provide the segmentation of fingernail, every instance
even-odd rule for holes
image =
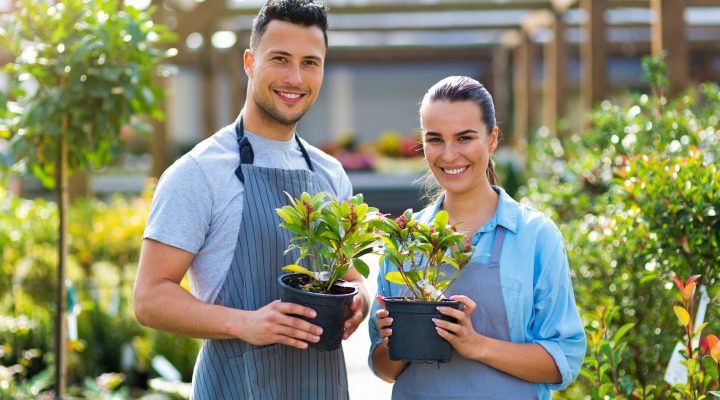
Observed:
[[[320,339],[320,337],[318,336],[313,336],[312,338],[313,342],[318,342]]]
[[[317,314],[316,313],[315,311],[311,311],[309,314],[310,318],[315,318]]]
[[[323,329],[322,328],[318,328],[314,331],[316,331],[317,335],[321,335],[323,331]]]
[[[443,311],[446,310],[446,307],[442,306],[439,306],[435,308],[439,311]]]

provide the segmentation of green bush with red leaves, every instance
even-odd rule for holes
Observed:
[[[554,398],[569,399],[607,395],[611,398],[692,398],[663,381],[663,377],[678,337],[671,278],[701,275],[710,297],[705,330],[717,334],[720,330],[718,299],[720,295],[720,158],[720,87],[715,84],[703,84],[671,100],[664,96],[666,82],[662,60],[647,59],[643,62],[650,91],[631,95],[621,102],[605,101],[590,114],[590,129],[561,138],[549,137],[536,139],[529,152],[528,183],[519,192],[519,198],[552,216],[563,232],[571,268],[578,307],[584,312],[588,335],[589,351],[582,377],[564,392],[557,393]],[[703,343],[715,342],[709,334]],[[605,385],[604,392],[594,389]]]

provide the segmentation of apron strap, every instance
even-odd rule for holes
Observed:
[[[235,125],[236,136],[239,148],[240,158],[240,163],[236,169],[235,174],[240,181],[244,183],[244,176],[241,167],[242,164],[254,164],[254,152],[250,142],[244,134],[243,118],[241,116]],[[294,136],[296,141],[307,164],[310,171],[315,171],[309,155],[306,149],[300,140],[299,136],[296,133]]]
[[[506,228],[498,224],[495,231],[495,236],[493,244],[491,259],[490,264],[498,264],[500,260],[500,257],[505,236],[506,232]]]

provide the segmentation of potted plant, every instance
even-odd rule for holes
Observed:
[[[390,282],[407,286],[409,291],[409,297],[384,297],[381,302],[393,318],[393,335],[389,338],[390,360],[450,362],[452,349],[449,343],[437,334],[431,318],[452,319],[439,313],[435,308],[440,305],[461,309],[461,302],[446,299],[444,293],[457,278],[460,272],[470,259],[473,250],[473,246],[465,246],[462,241],[465,232],[458,232],[456,226],[448,224],[448,212],[442,211],[438,212],[432,225],[427,225],[412,219],[412,209],[408,209],[396,220],[384,218],[378,228],[384,233],[381,238],[385,246],[381,261],[386,260],[397,267],[397,271],[388,272],[384,277]]]
[[[302,318],[323,328],[320,341],[308,345],[321,351],[336,350],[340,345],[343,333],[343,324],[350,317],[352,300],[359,290],[356,286],[340,279],[353,267],[364,277],[368,277],[369,267],[360,257],[373,251],[373,243],[377,241],[377,235],[373,234],[373,228],[380,217],[378,210],[364,203],[362,193],[340,203],[326,192],[321,192],[314,196],[304,193],[297,200],[288,195],[291,204],[275,210],[284,222],[279,224],[294,234],[285,253],[298,252],[295,263],[281,269],[287,273],[278,278],[281,300],[306,306],[316,310],[317,316],[312,319]]]

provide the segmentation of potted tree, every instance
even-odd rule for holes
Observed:
[[[397,267],[397,271],[388,272],[384,277],[390,282],[407,286],[409,295],[405,297],[387,297],[380,299],[383,305],[393,318],[393,334],[389,340],[390,359],[408,361],[427,361],[450,362],[452,348],[448,342],[437,334],[431,318],[452,319],[439,313],[435,308],[440,305],[461,309],[461,302],[446,299],[444,293],[457,278],[460,272],[470,259],[473,250],[473,246],[465,246],[462,241],[465,232],[458,232],[456,226],[448,224],[448,213],[442,210],[436,215],[432,226],[424,224],[412,219],[413,212],[410,208],[395,220],[384,218],[378,228],[384,233],[380,238],[384,243],[385,248],[380,263],[386,260]]]
[[[285,254],[295,251],[298,255],[295,263],[281,268],[287,273],[278,278],[281,300],[300,304],[314,309],[317,313],[316,318],[306,320],[324,328],[319,343],[311,343],[310,347],[325,351],[337,349],[340,345],[343,333],[343,324],[350,315],[352,300],[358,291],[357,287],[340,279],[353,267],[365,278],[369,273],[369,267],[360,257],[373,251],[373,243],[377,241],[377,236],[373,234],[374,227],[381,217],[376,208],[372,208],[363,202],[363,195],[359,194],[340,203],[326,192],[321,192],[314,196],[304,193],[297,200],[288,195],[290,204],[275,210],[284,222],[279,224],[294,234]]]
[[[101,167],[109,163],[118,151],[120,131],[124,125],[136,123],[134,128],[143,130],[140,116],[164,117],[160,107],[163,92],[153,82],[156,78],[155,66],[169,53],[162,47],[175,37],[165,26],[153,23],[150,17],[152,11],[143,11],[114,0],[80,0],[46,1],[21,0],[15,6],[18,10],[0,17],[0,47],[9,53],[12,61],[3,68],[9,75],[7,92],[0,94],[0,141],[7,140],[11,154],[9,162],[12,171],[29,171],[45,186],[57,190],[59,216],[55,335],[55,397],[64,397],[66,378],[65,370],[66,328],[65,313],[67,309],[66,270],[68,247],[68,179],[70,172]]]

